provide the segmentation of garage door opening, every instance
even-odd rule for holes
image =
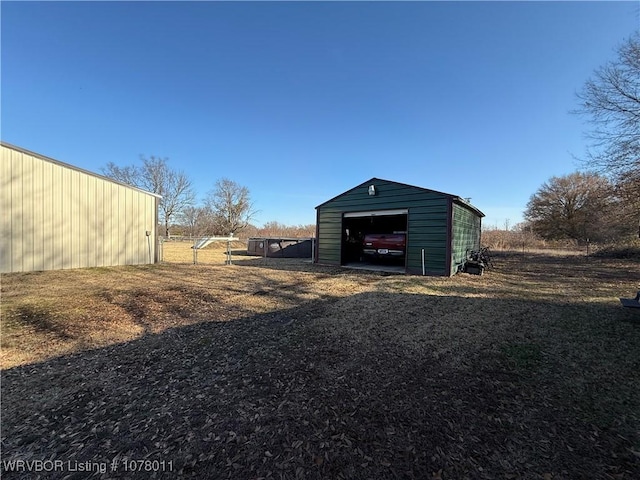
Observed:
[[[341,264],[349,267],[380,269],[384,267],[389,267],[395,271],[404,271],[406,263],[407,217],[408,210],[386,210],[384,211],[356,212],[344,213],[342,223],[342,247]]]

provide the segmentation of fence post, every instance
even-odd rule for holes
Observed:
[[[590,248],[590,242],[588,237],[586,240],[586,252],[587,260],[589,260],[590,251],[589,246]]]
[[[193,247],[193,261],[194,265],[197,264],[197,247],[196,249],[197,242],[198,241],[194,240]]]

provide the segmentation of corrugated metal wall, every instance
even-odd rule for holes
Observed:
[[[451,275],[457,273],[459,266],[465,263],[467,256],[467,251],[472,250],[479,250],[480,246],[481,226],[481,217],[469,209],[454,202],[453,207],[452,255]]]
[[[437,192],[388,181],[375,179],[376,195],[372,196],[368,194],[369,181],[323,204],[318,207],[318,234],[317,259],[319,263],[339,265],[341,260],[342,234],[342,213],[372,210],[408,209],[407,256],[407,272],[419,274],[422,270],[421,252],[424,247],[426,254],[426,272],[433,275],[448,275],[448,225],[450,196]]]
[[[123,185],[19,148],[2,144],[0,168],[0,209],[2,213],[0,228],[0,272],[4,273],[119,265],[154,263],[156,258],[157,196]]]

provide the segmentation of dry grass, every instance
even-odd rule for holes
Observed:
[[[5,275],[2,280],[2,379],[3,459],[57,459],[102,462],[125,458],[174,461],[173,472],[155,472],[156,477],[233,478],[640,478],[640,312],[621,308],[617,296],[632,296],[640,286],[640,265],[626,261],[533,255],[497,257],[495,269],[480,277],[463,274],[450,279],[377,274],[319,267],[300,261],[234,256],[234,265],[225,266],[223,246],[209,247],[210,264],[193,265],[190,246],[178,244],[168,257],[185,263]],[[41,478],[86,478],[64,470]],[[95,478],[128,477],[121,469]],[[5,471],[7,478],[39,478]]]
[[[162,253],[164,262],[173,263],[181,263],[194,264],[194,254],[191,242],[170,242],[162,243]],[[197,250],[197,264],[210,264],[225,265],[227,259],[226,254],[227,242],[215,242],[202,249]],[[246,253],[246,243],[238,241],[229,243],[232,254],[232,259],[237,257],[239,253],[243,258]]]
[[[357,276],[343,275],[335,277],[318,278],[311,273],[231,266],[214,266],[164,263],[160,265],[86,269],[5,275],[2,284],[2,330],[0,364],[4,369],[22,364],[42,361],[53,357],[131,340],[177,327],[203,322],[237,320],[252,315],[294,307],[303,302],[346,295],[361,290],[361,282]]]

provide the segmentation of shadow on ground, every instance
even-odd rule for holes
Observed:
[[[149,471],[136,473],[136,478],[398,478],[544,478],[640,478],[637,453],[640,449],[640,330],[629,312],[613,305],[569,304],[391,293],[365,293],[343,298],[311,302],[300,307],[228,322],[201,323],[145,336],[138,340],[2,372],[3,478],[87,478],[87,473],[68,470],[76,462],[93,462],[92,478],[130,478],[122,460],[149,460]],[[7,471],[7,460],[63,460],[63,469],[44,473]]]

